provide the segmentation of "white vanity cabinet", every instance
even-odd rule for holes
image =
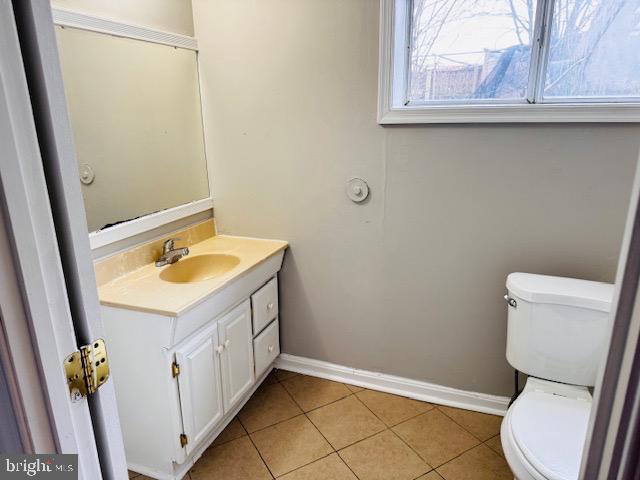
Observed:
[[[220,359],[222,375],[222,384],[224,407],[227,411],[242,398],[255,382],[254,361],[252,341],[252,333],[251,320],[252,314],[249,299],[218,320],[218,327],[219,341],[218,352]]]
[[[184,434],[187,440],[185,447],[188,455],[194,447],[204,441],[224,415],[223,398],[220,373],[218,325],[214,323],[193,338],[186,341],[176,348],[172,375],[176,375],[179,388],[179,394]]]
[[[219,289],[183,313],[173,316],[106,305],[102,306],[107,346],[125,444],[127,462],[130,469],[156,479],[180,479],[246,402],[269,372],[280,350],[276,274],[281,265],[283,252],[279,252],[255,267],[232,283]]]

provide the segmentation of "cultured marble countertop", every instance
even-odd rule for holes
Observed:
[[[176,283],[164,281],[160,277],[160,273],[170,266],[158,267],[151,263],[112,280],[98,287],[98,291],[101,304],[106,305],[173,316],[179,315],[200,302],[266,259],[287,248],[288,243],[284,241],[259,239],[221,235],[217,235],[189,246],[189,257],[208,254],[222,254],[238,256],[240,263],[224,274],[210,279],[189,283]]]

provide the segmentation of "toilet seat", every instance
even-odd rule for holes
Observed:
[[[553,382],[546,382],[535,379],[529,379],[528,386],[509,409],[501,427],[503,447],[509,464],[519,480],[574,480],[578,478],[591,407],[591,397],[584,388],[558,384],[562,393],[553,390]],[[533,380],[533,386],[529,384]]]

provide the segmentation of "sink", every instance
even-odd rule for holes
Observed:
[[[198,282],[211,279],[220,276],[236,267],[240,262],[240,258],[232,255],[220,254],[204,254],[196,256],[184,258],[162,270],[159,277],[164,281],[176,283],[185,283]]]

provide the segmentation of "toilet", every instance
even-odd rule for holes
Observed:
[[[593,397],[588,389],[594,386],[597,372],[606,352],[609,324],[608,317],[612,301],[614,288],[612,284],[575,279],[523,273],[512,273],[507,278],[508,327],[506,357],[511,366],[529,376],[522,392],[509,408],[501,425],[501,440],[506,459],[517,480],[574,480],[578,478]]]

